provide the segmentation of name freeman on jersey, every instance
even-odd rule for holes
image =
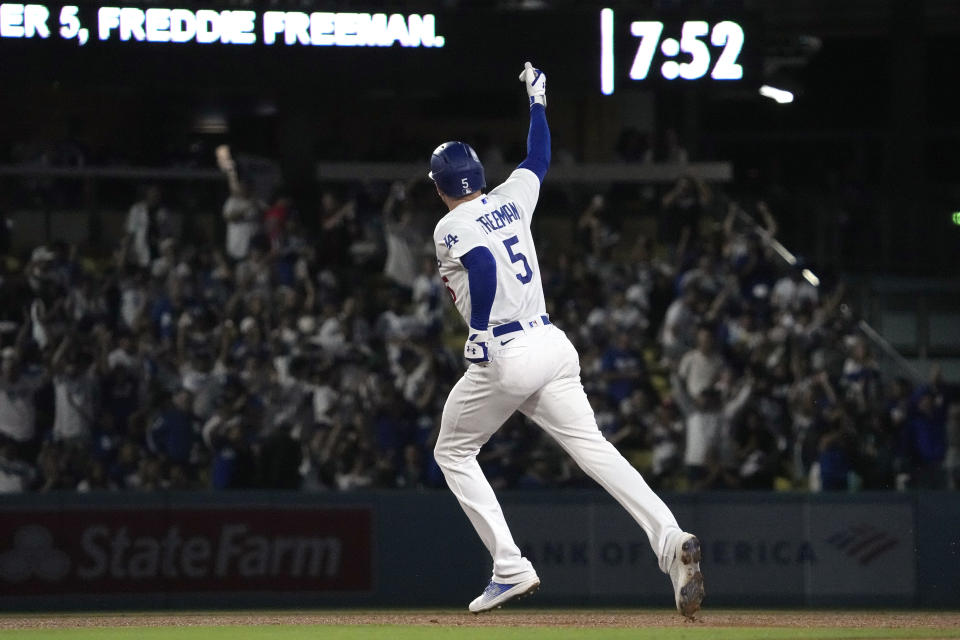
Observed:
[[[482,215],[475,220],[481,224],[487,234],[504,227],[511,223],[521,219],[520,211],[515,203],[509,202],[497,210]]]

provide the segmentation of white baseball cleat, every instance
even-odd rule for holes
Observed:
[[[538,576],[533,578],[517,583],[499,583],[491,580],[482,594],[469,604],[469,610],[474,613],[479,613],[500,607],[510,601],[535,593],[541,584]]]
[[[669,574],[675,591],[675,600],[678,611],[684,616],[690,618],[699,610],[705,593],[703,577],[700,570],[701,546],[697,537],[685,532],[676,546],[674,557],[670,566]]]

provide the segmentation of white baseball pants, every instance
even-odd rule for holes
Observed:
[[[650,488],[641,476],[601,434],[580,379],[579,355],[564,333],[551,324],[495,337],[490,344],[491,364],[485,367],[472,364],[451,391],[444,407],[440,432],[434,454],[449,486],[493,558],[493,580],[503,583],[515,583],[534,576],[535,571],[530,561],[523,557],[512,536],[494,492],[476,460],[479,450],[515,410],[519,410],[552,436],[583,470],[617,500],[645,531],[662,570],[666,572],[673,554],[674,540],[682,533],[672,512]]]

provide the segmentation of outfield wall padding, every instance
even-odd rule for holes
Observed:
[[[490,559],[452,496],[443,490],[426,492],[282,493],[266,492],[18,495],[0,497],[0,610],[307,607],[460,607],[481,591],[490,575]],[[781,494],[737,493],[680,494],[665,497],[683,527],[700,535],[709,604],[728,606],[793,606],[960,607],[960,502],[956,493]],[[673,606],[669,579],[660,572],[644,532],[606,493],[591,491],[503,492],[502,503],[518,544],[534,563],[543,582],[536,604],[546,606]]]

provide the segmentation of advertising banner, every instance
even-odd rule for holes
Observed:
[[[678,520],[701,538],[703,553],[702,565],[712,600],[727,602],[774,601],[785,602],[814,602],[837,596],[857,597],[886,596],[910,601],[917,587],[914,547],[913,509],[909,503],[861,504],[837,503],[811,504],[800,501],[773,501],[764,504],[734,503],[709,503],[675,510]],[[514,506],[507,511],[518,544],[535,565],[550,596],[637,599],[669,593],[669,581],[658,569],[657,561],[643,530],[616,505],[562,504],[545,509],[537,506]]]
[[[817,596],[860,596],[864,594],[883,596],[912,596],[916,589],[916,533],[914,529],[914,509],[908,504],[809,504],[809,534],[816,557],[815,570],[810,572],[809,592]]]
[[[0,502],[0,609],[109,607],[114,609],[207,606],[465,606],[489,577],[490,558],[452,497],[439,491],[419,494],[379,493],[325,496],[318,506],[316,498],[292,494],[165,497],[154,493],[138,505],[121,496],[42,496]],[[709,606],[828,605],[862,604],[908,606],[934,599],[955,606],[957,512],[948,498],[931,503],[920,519],[914,496],[776,496],[732,494],[684,496],[669,503],[680,524],[700,537]],[[516,541],[543,579],[537,601],[544,605],[673,606],[670,579],[661,572],[644,530],[618,505],[601,493],[506,494],[502,506]]]
[[[4,509],[0,521],[0,596],[46,596],[62,594],[129,594],[211,592],[361,592],[373,589],[372,520],[370,508],[187,508],[177,509],[124,507],[87,509]]]

